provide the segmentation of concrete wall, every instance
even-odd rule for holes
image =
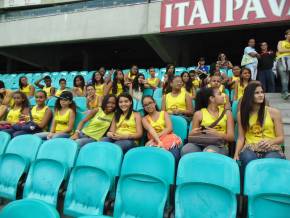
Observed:
[[[59,15],[40,17],[0,23],[0,47],[23,45],[29,45],[43,43],[50,43],[70,41],[89,40],[94,39],[105,38],[126,37],[139,35],[159,33],[160,31],[160,21],[161,1],[148,4],[142,4],[112,8],[101,9],[78,12]]]

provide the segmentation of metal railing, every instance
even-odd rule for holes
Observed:
[[[9,11],[11,10],[3,11],[0,15],[0,22],[4,22],[22,19],[32,18],[36,17],[56,15],[66,13],[72,13],[82,11],[97,9],[112,7],[116,7],[128,5],[147,3],[154,2],[154,0],[89,0],[81,2],[74,2],[66,4],[56,5],[51,5],[45,6],[40,8],[28,9],[27,8],[15,11]]]

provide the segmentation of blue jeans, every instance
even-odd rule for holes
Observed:
[[[260,70],[258,73],[258,78],[259,80],[262,84],[265,89],[265,92],[272,93],[276,92],[275,91],[275,77],[273,72],[272,69],[267,69],[269,70]]]
[[[70,136],[70,134],[66,133],[55,133],[53,137],[51,138],[69,138]],[[47,140],[47,136],[49,135],[49,132],[42,132],[34,134],[34,135],[38,136],[43,140]]]
[[[84,146],[84,145],[92,142],[96,142],[96,140],[86,135],[82,132],[80,132],[79,137],[80,138],[75,140],[75,141],[78,145],[79,144],[80,147]]]
[[[281,57],[277,62],[277,70],[281,78],[282,92],[283,94],[287,94],[289,90],[288,89],[289,80],[290,66],[290,56],[285,56],[287,57]]]
[[[249,149],[245,149],[244,151],[240,153],[240,157],[242,168],[244,171],[247,165],[250,161],[262,158],[275,158],[286,159],[278,152],[274,151],[263,153],[261,157],[258,157],[256,153],[253,151]]]
[[[136,147],[136,145],[134,141],[135,140],[117,140],[117,141],[113,139],[108,137],[104,137],[101,141],[114,143],[118,145],[122,149],[124,154],[130,149],[134,147]]]

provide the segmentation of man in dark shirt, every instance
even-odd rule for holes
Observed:
[[[263,85],[265,89],[264,91],[267,92],[271,93],[275,92],[275,76],[272,70],[275,57],[275,55],[273,51],[268,50],[268,45],[266,42],[262,42],[260,45],[261,51],[260,56],[258,60],[258,79]]]

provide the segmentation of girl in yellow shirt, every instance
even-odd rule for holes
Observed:
[[[98,141],[103,137],[109,128],[113,119],[117,101],[117,98],[113,95],[112,94],[104,97],[103,101],[102,106],[92,111],[79,123],[77,128],[75,132],[72,136],[71,139],[76,140],[77,143],[81,146],[91,142]],[[87,126],[85,128],[84,125],[88,122],[89,122]]]
[[[156,75],[154,67],[150,67],[149,70],[150,78],[147,79],[147,83],[150,88],[154,90],[159,87],[160,83],[160,79],[155,77],[155,73]]]
[[[32,117],[32,121],[38,126],[33,126],[29,129],[25,128],[18,131],[14,132],[13,136],[15,137],[16,136],[26,134],[33,134],[38,132],[42,132],[40,131],[44,130],[48,131],[47,130],[49,122],[52,116],[52,113],[50,109],[45,105],[47,98],[46,92],[42,90],[38,90],[35,96],[36,101],[36,105],[30,110],[31,115],[30,120]]]
[[[47,96],[47,98],[49,98],[55,95],[55,88],[51,86],[52,81],[50,76],[45,76],[45,77],[40,79],[34,83],[35,85],[46,92]],[[44,80],[45,86],[39,83]]]
[[[244,93],[244,89],[246,88],[248,84],[251,80],[251,70],[248,68],[243,68],[241,72],[239,81],[236,81],[235,86],[235,91],[234,100],[239,100],[243,97]]]
[[[113,77],[113,81],[109,83],[105,91],[105,95],[110,94],[114,94],[115,96],[119,96],[121,93],[126,92],[127,92],[127,88],[126,88],[124,79],[124,75],[122,71],[123,70],[118,69],[114,71]]]
[[[232,68],[233,76],[228,78],[230,79],[229,80],[228,85],[232,91],[234,90],[236,81],[239,81],[240,77],[241,69],[239,66],[235,66]]]
[[[36,134],[44,140],[54,138],[68,138],[71,136],[73,129],[75,120],[76,112],[76,106],[73,100],[73,95],[72,93],[68,91],[64,91],[57,100],[55,104],[54,116],[51,127],[50,132],[46,132],[38,133]]]
[[[222,114],[224,110],[218,107],[224,103],[224,99],[219,89],[215,88],[203,88],[197,93],[196,102],[196,111],[193,117],[192,122],[192,129],[188,136],[198,135],[204,132],[212,134],[220,137],[224,139],[225,144],[221,146],[213,145],[202,145],[191,143],[186,144],[182,149],[181,152],[182,155],[193,152],[201,152],[201,151],[218,153],[226,155],[228,154],[228,143],[234,141],[234,122],[231,111],[228,109],[222,118],[217,125],[212,128],[208,127],[215,122]]]
[[[86,96],[87,102],[87,106],[88,110],[91,110],[98,109],[99,105],[100,107],[102,103],[102,98],[103,98],[102,96],[98,96],[96,93],[95,86],[91,84],[86,86],[86,90],[87,98]]]
[[[109,132],[107,133],[107,137],[103,138],[102,141],[111,142],[115,143],[121,147],[124,153],[130,149],[136,146],[138,141],[142,136],[143,132],[141,120],[141,117],[139,113],[133,111],[133,100],[131,96],[127,93],[123,93],[118,96],[117,106],[114,119],[113,120]]]
[[[240,111],[238,114],[238,128],[239,132],[234,159],[241,160],[243,170],[246,166],[250,161],[261,158],[285,158],[280,146],[284,141],[283,127],[279,110],[266,106],[264,91],[260,82],[252,82],[246,87],[243,98],[242,98]]]
[[[226,109],[230,109],[231,107],[230,103],[229,98],[224,92],[224,87],[221,83],[221,78],[218,76],[211,76],[210,79],[210,84],[207,86],[215,89],[219,89],[220,92],[224,99],[224,104],[222,105],[220,105],[220,107]]]
[[[92,79],[92,84],[94,87],[96,95],[102,97],[104,96],[105,86],[104,78],[103,77],[101,73],[97,71],[93,74]]]
[[[195,88],[192,82],[192,80],[188,72],[183,72],[181,75],[181,76],[183,83],[183,90],[190,96],[192,100],[196,98],[195,97],[196,93]]]
[[[170,114],[178,115],[187,117],[191,117],[193,112],[192,105],[192,101],[190,97],[186,92],[182,91],[183,84],[182,80],[180,76],[175,76],[172,81],[171,83],[171,87],[172,91],[162,97],[162,110],[166,111]]]
[[[26,77],[24,76],[23,76],[19,78],[19,91],[23,92],[27,97],[33,97],[34,95],[35,90],[34,86],[29,84]]]
[[[129,73],[124,76],[125,83],[128,87],[130,83],[132,83],[136,76],[138,75],[139,71],[138,66],[136,65],[132,65],[132,66]]]
[[[74,96],[85,96],[85,81],[83,76],[82,75],[78,75],[74,78],[73,83],[73,92]]]
[[[151,96],[145,96],[142,101],[143,107],[147,115],[142,119],[142,123],[144,127],[148,133],[147,135],[149,140],[146,144],[148,146],[157,146],[165,149],[171,152],[174,156],[177,161],[180,157],[180,152],[178,146],[183,143],[179,137],[172,133],[173,131],[172,124],[169,116],[167,112],[163,111],[159,112],[157,109],[156,104],[154,100]]]
[[[59,83],[60,89],[57,90],[55,94],[55,97],[59,97],[60,96],[62,92],[67,90],[66,85],[66,80],[63,78],[62,77],[59,81]]]
[[[27,97],[23,92],[17,91],[13,93],[14,105],[9,110],[5,121],[0,121],[0,130],[3,131],[7,132],[13,136],[13,133],[16,131],[11,127],[16,124],[21,124],[26,122],[29,121],[29,101]]]

